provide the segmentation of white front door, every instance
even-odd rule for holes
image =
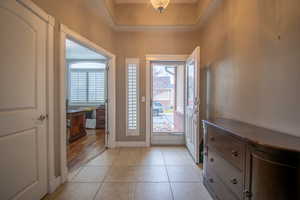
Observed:
[[[1,29],[0,34],[0,150],[1,154],[0,159],[0,200],[14,199],[35,200],[40,199],[47,193],[47,165],[46,122],[45,99],[46,93],[45,89],[46,77],[46,55],[47,23],[21,4],[14,0],[0,0],[0,25]]]
[[[189,57],[186,62],[186,98],[185,127],[185,135],[186,145],[188,149],[196,163],[200,162],[199,161],[199,154],[200,156],[199,147],[200,142],[199,133],[200,126],[199,115],[199,108],[200,104],[199,97],[199,93],[200,71],[200,49],[198,46]]]

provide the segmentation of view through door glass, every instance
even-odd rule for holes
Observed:
[[[162,132],[167,133],[180,133],[184,132],[184,67],[183,63],[153,63],[152,66],[152,133],[160,133]]]

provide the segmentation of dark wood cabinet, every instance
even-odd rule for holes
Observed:
[[[97,108],[96,111],[96,128],[99,129],[105,129],[105,123],[106,125],[105,120],[106,115],[105,110],[105,106],[101,106]]]
[[[204,149],[204,184],[212,195],[217,200],[300,200],[300,138],[293,136],[273,131],[237,121],[225,119],[204,120]]]
[[[85,126],[86,120],[85,115],[85,111],[81,110],[67,110],[67,122],[68,126],[67,131],[67,139],[70,143],[86,135],[87,134],[86,131]]]
[[[248,167],[246,175],[247,175],[247,181],[245,186],[245,190],[249,192],[250,195],[244,199],[249,200],[279,200],[300,199],[300,168],[298,155],[296,155],[290,152],[285,153],[281,151],[274,150],[266,152],[259,149],[255,147],[250,147],[247,155]]]

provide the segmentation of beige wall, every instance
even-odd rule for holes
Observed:
[[[191,25],[196,24],[198,18],[197,13],[197,4],[170,4],[166,9],[166,10],[161,13],[154,9],[150,3],[148,4],[119,4],[115,5],[115,23],[121,25],[134,25],[138,26],[149,25],[159,26],[166,25]]]
[[[58,23],[63,23],[80,34],[117,55],[117,141],[145,141],[145,103],[140,104],[141,111],[140,116],[141,126],[140,137],[125,137],[125,108],[125,57],[139,57],[141,62],[140,79],[140,96],[145,96],[145,54],[190,54],[197,44],[201,44],[201,61],[202,67],[210,67],[210,91],[208,96],[212,105],[208,107],[213,116],[222,116],[236,119],[300,136],[300,105],[300,93],[298,88],[300,84],[300,70],[299,66],[300,60],[300,24],[299,0],[289,0],[289,4],[282,0],[254,0],[250,1],[242,0],[224,0],[204,25],[200,31],[161,31],[115,32],[103,22],[101,16],[94,12],[80,0],[75,0],[71,2],[67,0],[32,0],[56,19]],[[58,116],[58,80],[55,84],[56,134],[56,147],[59,147]],[[55,79],[58,79],[58,71],[57,52],[56,50]],[[203,76],[202,83],[202,91],[205,91],[205,80]],[[98,5],[97,1],[93,0],[90,5]],[[59,164],[57,159],[56,165],[58,170]],[[204,76],[205,70],[201,70]]]
[[[114,42],[113,38],[114,34],[110,27],[103,23],[101,17],[96,15],[93,15],[88,7],[80,0],[72,0],[72,2],[65,0],[33,0],[34,3],[44,10],[49,14],[54,17],[56,21],[55,34],[55,61],[54,72],[55,86],[54,100],[55,106],[55,130],[54,128],[55,136],[55,160],[56,174],[59,175],[60,173],[60,144],[59,121],[59,61],[59,53],[58,49],[59,43],[59,37],[58,26],[61,22],[66,25],[73,30],[78,33],[85,37],[110,51],[114,52]]]
[[[146,94],[145,88],[146,72],[145,67],[146,64],[145,55],[150,54],[190,54],[197,45],[197,32],[155,31],[149,31],[145,32],[118,32],[116,37],[117,67],[117,137],[117,141],[145,141],[146,111],[146,107],[145,103],[140,103],[140,135],[142,136],[136,137],[131,136],[127,138],[125,134],[126,126],[126,105],[125,101],[126,97],[125,88],[125,58],[128,57],[140,58],[140,96],[145,96]]]
[[[158,31],[136,32],[114,32],[109,26],[102,22],[102,16],[95,11],[102,5],[93,0],[87,4],[80,0],[73,0],[71,4],[68,0],[32,0],[39,6],[55,18],[57,24],[62,23],[66,25],[73,30],[104,48],[117,55],[117,131],[117,141],[141,141],[145,140],[145,104],[141,103],[141,137],[125,137],[125,114],[126,110],[125,101],[125,57],[139,57],[141,64],[141,79],[140,84],[141,92],[141,96],[145,96],[145,54],[189,54],[195,48],[198,38],[196,32],[174,31]],[[59,95],[59,82],[55,81],[55,129],[56,165],[56,175],[60,173],[60,166],[59,157],[60,153],[59,144]],[[56,26],[55,39],[55,79],[58,80],[59,76],[58,50],[59,34]]]
[[[84,1],[80,0],[71,0],[73,1],[65,0],[33,0],[34,4],[35,3],[56,19],[56,23],[62,23],[66,25],[73,30],[104,48],[110,51],[113,51],[113,30],[107,25],[104,22],[100,15],[95,12],[91,12],[91,10],[89,6],[93,5],[95,6],[94,0],[92,0],[89,4]]]
[[[114,0],[105,0],[105,5],[108,11],[110,16],[111,16],[113,20],[115,20],[116,14]]]
[[[300,23],[299,0],[253,0],[249,1],[243,0],[224,0],[220,6],[202,29],[200,38],[202,67],[210,67],[210,92],[209,97],[211,101],[210,111],[216,116],[220,116],[237,119],[246,122],[300,136],[300,92],[299,88],[300,84]]]

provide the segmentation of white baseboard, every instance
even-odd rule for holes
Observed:
[[[136,142],[130,141],[129,142],[125,141],[116,141],[115,146],[118,147],[146,147],[148,146],[146,142],[144,141],[140,142]]]
[[[56,177],[50,181],[49,186],[49,192],[50,194],[56,191],[57,188],[62,184],[61,180],[61,176],[57,176],[59,177]]]

